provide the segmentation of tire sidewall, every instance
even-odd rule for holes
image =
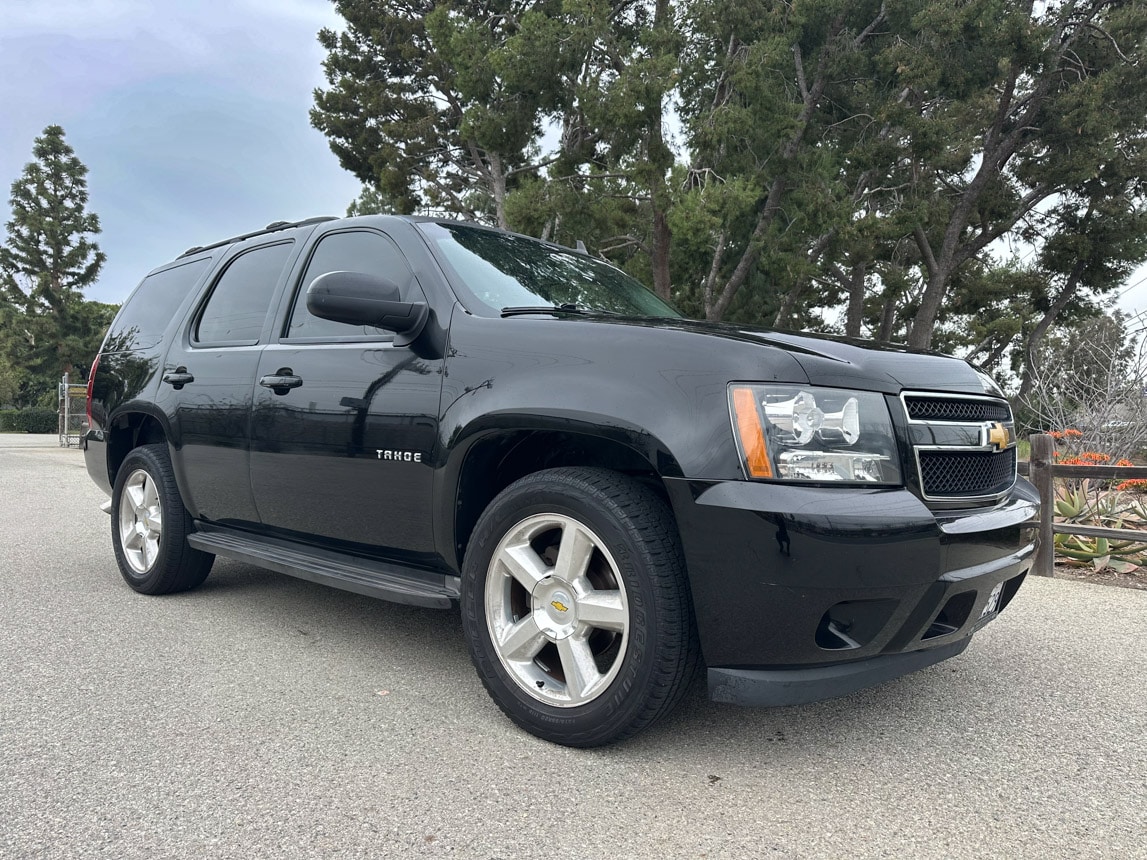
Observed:
[[[527,730],[560,742],[589,745],[604,741],[634,720],[643,707],[653,676],[659,619],[653,611],[652,584],[636,536],[622,524],[624,520],[608,511],[608,506],[571,481],[561,496],[552,488],[514,485],[497,497],[479,520],[469,545],[463,568],[463,624],[475,665],[494,699],[512,719]],[[624,586],[629,610],[628,640],[621,667],[609,687],[589,703],[574,707],[549,706],[524,691],[505,669],[491,640],[486,613],[485,588],[493,553],[505,535],[519,523],[534,514],[557,514],[575,519],[594,531],[611,553]]]
[[[168,538],[170,515],[162,476],[153,452],[145,446],[131,451],[120,466],[113,489],[111,514],[113,546],[118,566],[123,577],[134,589],[146,592],[157,585],[164,568],[164,558],[170,542]],[[124,487],[129,477],[141,469],[158,486],[157,496],[161,514],[162,528],[158,552],[149,569],[143,573],[136,572],[127,559],[120,532],[120,515],[124,499]]]

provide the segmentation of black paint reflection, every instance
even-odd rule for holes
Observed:
[[[138,396],[151,382],[159,363],[158,357],[153,353],[131,352],[138,330],[132,327],[108,338],[105,350],[100,358],[100,364],[92,385],[92,411],[93,427],[106,428],[107,416],[123,403]]]
[[[300,387],[281,395],[257,386],[252,425],[251,478],[259,514],[264,525],[286,534],[315,536],[335,544],[354,544],[356,549],[418,561],[432,551],[431,464],[436,436],[441,360],[427,360],[407,349],[388,346],[365,350],[362,344],[268,346],[261,363],[258,377],[287,367],[304,381]]]

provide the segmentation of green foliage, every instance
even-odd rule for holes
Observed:
[[[0,249],[0,391],[0,402],[34,403],[53,393],[59,378],[65,371],[83,379],[115,311],[115,306],[85,300],[82,290],[95,281],[106,258],[92,237],[100,232],[98,216],[85,210],[88,199],[86,169],[65,141],[62,127],[50,125],[33,145],[34,159],[11,186],[11,219],[6,223],[7,237]]]
[[[59,309],[78,291],[94,282],[106,258],[89,236],[100,233],[98,216],[85,210],[88,198],[86,183],[87,170],[64,140],[64,129],[54,125],[46,128],[33,147],[35,161],[26,165],[21,177],[12,184],[10,202],[13,217],[6,224],[8,239],[0,250],[0,268],[5,299],[26,310],[54,311]]]
[[[348,207],[346,213],[348,217],[376,214],[390,214],[400,211],[401,203],[389,197],[381,190],[375,187],[364,185],[359,196]]]
[[[15,403],[20,392],[23,373],[9,362],[4,356],[0,354],[0,408]]]
[[[23,409],[10,409],[0,410],[0,431],[9,432],[44,433],[54,433],[59,430],[58,415],[53,409],[39,408],[25,408]]]
[[[444,212],[485,219],[565,244],[578,241],[630,271],[692,315],[790,327],[819,327],[967,352],[999,368],[1015,350],[1023,364],[1053,323],[1085,319],[1147,254],[1147,57],[1147,5],[1087,1],[1033,5],[1015,0],[689,0],[484,2],[372,3],[367,0],[336,0],[347,30],[322,32],[329,88],[318,91],[312,117],[342,161],[396,211]],[[1028,250],[1023,259],[1000,258],[1001,238]]]
[[[505,225],[505,195],[520,175],[531,172],[542,118],[556,109],[563,91],[559,79],[568,69],[553,24],[561,5],[555,0],[530,4],[520,17],[510,3],[403,2],[380,4],[364,0],[336,0],[335,6],[348,24],[342,32],[324,29],[318,37],[327,54],[324,66],[329,87],[317,90],[310,121],[327,135],[338,160],[368,187],[376,188],[398,213],[441,209],[473,217],[487,217]]]

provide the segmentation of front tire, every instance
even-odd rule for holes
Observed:
[[[499,494],[478,520],[464,563],[462,589],[463,623],[473,662],[490,695],[512,721],[538,737],[567,746],[592,747],[630,737],[672,709],[694,676],[698,652],[684,563],[672,514],[658,495],[630,478],[599,468],[559,468],[528,475]]]
[[[182,502],[165,445],[154,444],[133,448],[120,466],[113,489],[111,514],[113,547],[121,574],[129,586],[141,594],[158,595],[193,589],[206,580],[215,556],[191,548],[185,539],[192,529],[192,521]]]

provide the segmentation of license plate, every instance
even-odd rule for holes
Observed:
[[[994,613],[998,610],[1000,598],[1002,593],[1004,583],[1001,582],[995,586],[990,594],[987,602],[985,605],[980,617],[981,620]]]

